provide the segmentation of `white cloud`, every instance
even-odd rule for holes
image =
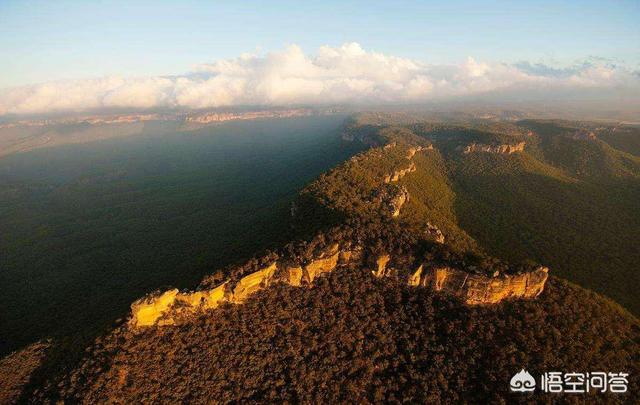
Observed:
[[[348,43],[339,47],[321,46],[315,55],[306,55],[299,46],[291,45],[283,50],[262,55],[244,54],[239,57],[196,66],[194,72],[177,77],[126,78],[112,77],[88,80],[64,81],[0,90],[0,114],[26,114],[68,111],[82,111],[106,108],[199,108],[246,105],[328,104],[337,103],[410,103],[488,96],[495,98],[507,94],[522,100],[533,94],[539,100],[542,91],[550,101],[556,101],[570,93],[574,99],[583,91],[593,95],[594,90],[601,90],[603,104],[608,98],[638,101],[640,90],[640,77],[624,67],[589,62],[567,68],[558,68],[524,62],[513,65],[477,61],[471,57],[458,65],[431,65],[404,58],[366,51],[358,43]]]

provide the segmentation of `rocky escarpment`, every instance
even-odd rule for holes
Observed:
[[[162,293],[149,295],[133,303],[131,307],[132,313],[130,324],[135,327],[154,325],[172,325],[182,316],[217,308],[222,303],[240,304],[256,292],[267,287],[273,283],[280,282],[296,287],[312,284],[315,279],[322,274],[333,270],[340,264],[347,264],[357,256],[357,250],[341,249],[338,244],[334,244],[306,263],[298,263],[287,260],[272,261],[258,270],[236,280],[227,280],[214,288],[191,292],[180,292],[176,289],[169,290]]]
[[[406,187],[398,185],[385,183],[385,184],[374,192],[374,196],[371,202],[375,205],[379,205],[382,212],[380,214],[387,217],[396,218],[400,215],[401,210],[404,205],[410,198],[409,193]]]
[[[347,268],[352,271],[369,270],[374,276],[395,278],[410,286],[426,288],[451,295],[470,305],[495,304],[507,299],[534,298],[542,292],[548,276],[548,269],[543,267],[519,274],[504,274],[497,272],[491,275],[472,273],[466,269],[431,261],[422,261],[414,267],[402,260],[394,262],[392,254],[374,253],[361,246],[347,242],[330,244],[315,254],[310,260],[298,261],[285,256],[271,261],[268,257],[259,262],[267,262],[257,270],[236,279],[229,279],[214,287],[191,292],[181,292],[176,289],[150,295],[132,303],[129,325],[134,328],[156,325],[161,326],[174,325],[184,318],[195,314],[214,309],[224,304],[242,304],[255,293],[276,283],[282,283],[295,287],[310,287],[318,277],[339,268]]]
[[[390,174],[385,177],[384,182],[385,183],[387,184],[392,182],[396,182],[408,174],[416,171],[417,169],[415,163],[412,162],[407,168],[403,169],[397,170]]]
[[[434,267],[427,270],[421,265],[409,279],[409,284],[413,286],[422,286],[447,293],[460,299],[467,304],[471,305],[482,304],[494,304],[509,298],[535,298],[543,291],[548,275],[548,268],[541,267],[531,272],[506,276],[495,275],[495,277],[488,277],[481,275],[473,274],[457,269],[449,267]]]
[[[473,143],[462,148],[462,153],[465,154],[480,152],[499,154],[510,154],[523,151],[526,143],[525,141],[514,144],[508,144],[492,145]]]

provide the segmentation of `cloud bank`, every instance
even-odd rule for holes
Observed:
[[[603,61],[587,62],[574,66],[559,68],[525,62],[513,64],[479,62],[470,57],[462,63],[453,65],[436,65],[364,50],[358,43],[348,43],[339,47],[321,46],[314,55],[307,55],[295,44],[281,51],[261,55],[245,54],[239,57],[196,66],[193,72],[181,76],[134,78],[110,77],[88,80],[62,81],[0,90],[0,114],[34,114],[73,111],[85,111],[112,108],[178,108],[191,109],[248,105],[302,105],[419,103],[443,100],[490,99],[494,101],[529,100],[552,102],[560,100],[588,98],[608,105],[612,103],[640,103],[640,74],[624,67]]]

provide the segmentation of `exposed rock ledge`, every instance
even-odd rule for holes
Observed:
[[[439,267],[426,270],[421,265],[409,279],[409,285],[431,288],[436,291],[441,291],[457,297],[467,304],[471,305],[484,304],[494,304],[509,298],[532,298],[537,296],[543,291],[548,275],[548,268],[541,267],[532,272],[507,276],[490,277],[474,274],[448,267]]]
[[[463,150],[463,154],[467,154],[475,152],[485,152],[499,154],[512,154],[512,153],[524,151],[524,149],[526,142],[523,141],[513,145],[509,144],[494,145],[478,144],[474,143],[466,146]]]
[[[386,176],[384,180],[385,183],[387,184],[391,182],[396,182],[398,181],[406,175],[410,173],[415,172],[417,169],[415,163],[412,162],[408,168],[394,171],[392,174]]]
[[[297,287],[312,285],[316,277],[342,266],[354,265],[358,268],[367,267],[363,259],[363,251],[360,247],[345,246],[341,247],[334,243],[307,263],[294,263],[281,260],[272,262],[262,268],[235,281],[228,280],[214,288],[192,292],[180,292],[174,289],[142,298],[131,305],[132,315],[128,325],[134,328],[156,325],[161,326],[175,324],[179,318],[203,311],[214,309],[224,303],[241,304],[254,293],[275,283],[282,283]],[[463,270],[424,262],[415,270],[393,268],[390,264],[391,256],[384,254],[378,256],[374,263],[372,273],[378,277],[401,277],[409,286],[429,288],[455,296],[470,305],[485,304],[495,304],[505,299],[534,298],[542,292],[548,276],[548,269],[542,266],[531,272],[513,275],[497,275],[493,277],[469,273]]]
[[[410,147],[407,151],[406,159],[412,159],[416,153],[420,152],[424,150],[432,150],[434,149],[433,145],[430,145],[426,147],[420,146],[414,147]]]
[[[409,199],[409,195],[408,191],[405,186],[399,187],[394,186],[393,190],[388,189],[384,190],[383,195],[383,200],[387,210],[391,217],[395,218],[400,215],[400,211],[403,206]]]

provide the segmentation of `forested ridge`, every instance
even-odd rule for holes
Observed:
[[[523,367],[536,374],[549,370],[623,370],[634,376],[639,372],[640,332],[638,323],[628,319],[600,297],[558,279],[552,279],[541,296],[532,301],[516,301],[496,306],[468,307],[448,297],[375,278],[369,273],[344,269],[323,277],[312,289],[298,289],[282,285],[266,289],[244,305],[226,306],[171,328],[150,328],[136,335],[122,327],[98,343],[87,361],[62,384],[59,393],[64,398],[86,402],[143,402],[148,401],[205,403],[213,400],[221,402],[377,402],[509,402],[521,399],[544,402],[558,397],[538,394],[522,397],[508,392],[508,383],[512,375]],[[563,398],[571,402],[593,402],[630,403],[638,399],[637,379],[632,378],[628,395],[596,394]]]
[[[406,188],[409,197],[397,220],[407,232],[422,233],[427,222],[440,227],[452,249],[477,251],[509,261],[532,260],[552,268],[555,274],[606,295],[636,314],[640,311],[636,290],[640,282],[640,211],[640,158],[634,142],[640,135],[640,130],[635,127],[584,122],[527,120],[515,122],[432,122],[410,114],[366,114],[357,115],[347,126],[350,137],[374,145],[372,149],[324,175],[305,189],[302,194],[314,196],[303,200],[325,208],[336,217],[372,218],[368,211],[380,209],[371,204],[384,174],[406,165],[404,155],[407,145],[433,145],[433,149],[425,150],[413,157],[417,170],[396,183]],[[467,145],[515,145],[525,142],[524,151],[507,154],[482,152],[464,153]],[[317,208],[311,208],[309,218],[316,217]],[[607,143],[626,146],[620,151]],[[384,144],[397,146],[385,150]]]
[[[640,370],[640,328],[637,297],[640,229],[640,159],[634,151],[634,128],[559,121],[488,122],[484,120],[437,122],[409,114],[359,114],[346,121],[342,132],[346,147],[358,143],[369,148],[308,183],[291,206],[290,243],[272,251],[258,252],[251,261],[213,270],[199,288],[215,287],[228,277],[235,281],[273,260],[293,260],[304,264],[328,246],[338,242],[365,246],[365,261],[341,266],[301,288],[274,282],[239,305],[228,304],[183,318],[175,326],[153,326],[134,331],[123,319],[86,349],[86,354],[60,367],[65,358],[46,361],[22,395],[21,401],[116,402],[363,402],[496,403],[565,401],[571,403],[632,403],[640,400],[637,375]],[[414,269],[419,263],[452,266],[489,277],[525,273],[541,265],[550,266],[552,275],[538,298],[474,306],[429,289],[409,286],[398,277],[374,277],[374,258],[383,253],[390,254],[394,266]],[[509,393],[509,379],[523,367],[536,376],[546,371],[606,371],[631,373],[628,394],[597,394],[574,396]],[[49,375],[47,367],[64,371]],[[524,142],[524,149],[512,148]]]

